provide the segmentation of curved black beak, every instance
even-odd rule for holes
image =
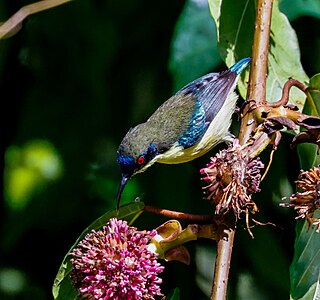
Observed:
[[[118,191],[117,198],[116,207],[117,213],[118,215],[120,203],[122,193],[127,182],[129,178],[130,177],[127,177],[123,175],[122,176],[122,177]]]

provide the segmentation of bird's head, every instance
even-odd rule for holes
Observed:
[[[129,131],[123,139],[118,149],[117,156],[117,160],[121,170],[122,176],[121,182],[119,188],[117,198],[117,210],[120,202],[121,195],[128,180],[134,175],[138,173],[143,171],[155,162],[155,158],[158,154],[158,150],[154,141],[154,137],[147,132],[146,128],[146,123],[143,123],[129,130]]]

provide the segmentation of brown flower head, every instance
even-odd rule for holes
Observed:
[[[241,213],[250,211],[253,212],[259,211],[257,207],[251,199],[252,194],[260,191],[259,186],[261,178],[260,170],[264,167],[263,163],[258,158],[254,159],[249,156],[247,149],[248,146],[241,146],[236,138],[232,145],[216,154],[216,156],[212,158],[210,163],[204,168],[199,171],[206,176],[201,179],[209,184],[203,188],[207,195],[207,199],[211,199],[216,205],[216,214],[224,214],[231,210],[232,210],[237,218],[239,218]]]
[[[297,215],[296,219],[301,219],[306,218],[309,224],[317,227],[317,232],[320,232],[320,219],[313,217],[314,211],[320,208],[320,165],[307,171],[301,170],[296,182],[298,187],[302,191],[291,195],[290,200],[292,201],[289,203],[281,204],[281,206],[286,207],[293,207],[297,211]]]

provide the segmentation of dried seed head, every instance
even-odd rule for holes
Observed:
[[[237,218],[240,218],[240,213],[255,212],[259,210],[256,205],[251,199],[252,194],[260,191],[259,186],[261,178],[260,171],[264,166],[260,159],[252,159],[248,154],[248,146],[241,146],[236,138],[232,144],[228,149],[220,151],[215,157],[211,158],[211,162],[204,168],[199,171],[206,176],[201,179],[208,183],[204,188],[207,197],[205,198],[212,200],[216,205],[216,214],[222,215],[232,210]]]
[[[318,166],[306,171],[301,170],[297,181],[296,181],[298,189],[301,191],[291,195],[290,200],[292,202],[281,204],[281,206],[286,207],[293,207],[297,211],[297,215],[296,219],[301,219],[306,218],[309,224],[316,227],[317,232],[320,232],[320,219],[313,217],[315,210],[320,209],[320,166]]]

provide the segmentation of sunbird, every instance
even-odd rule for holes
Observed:
[[[117,160],[121,170],[122,177],[117,196],[117,211],[119,207],[121,195],[127,182],[133,175],[143,172],[156,162],[168,164],[177,164],[190,161],[203,155],[222,141],[231,141],[232,137],[229,131],[238,96],[235,92],[235,88],[241,73],[250,62],[252,58],[243,58],[227,70],[217,73],[210,73],[199,78],[186,85],[164,103],[151,115],[147,121],[130,129],[124,137],[117,151]]]

